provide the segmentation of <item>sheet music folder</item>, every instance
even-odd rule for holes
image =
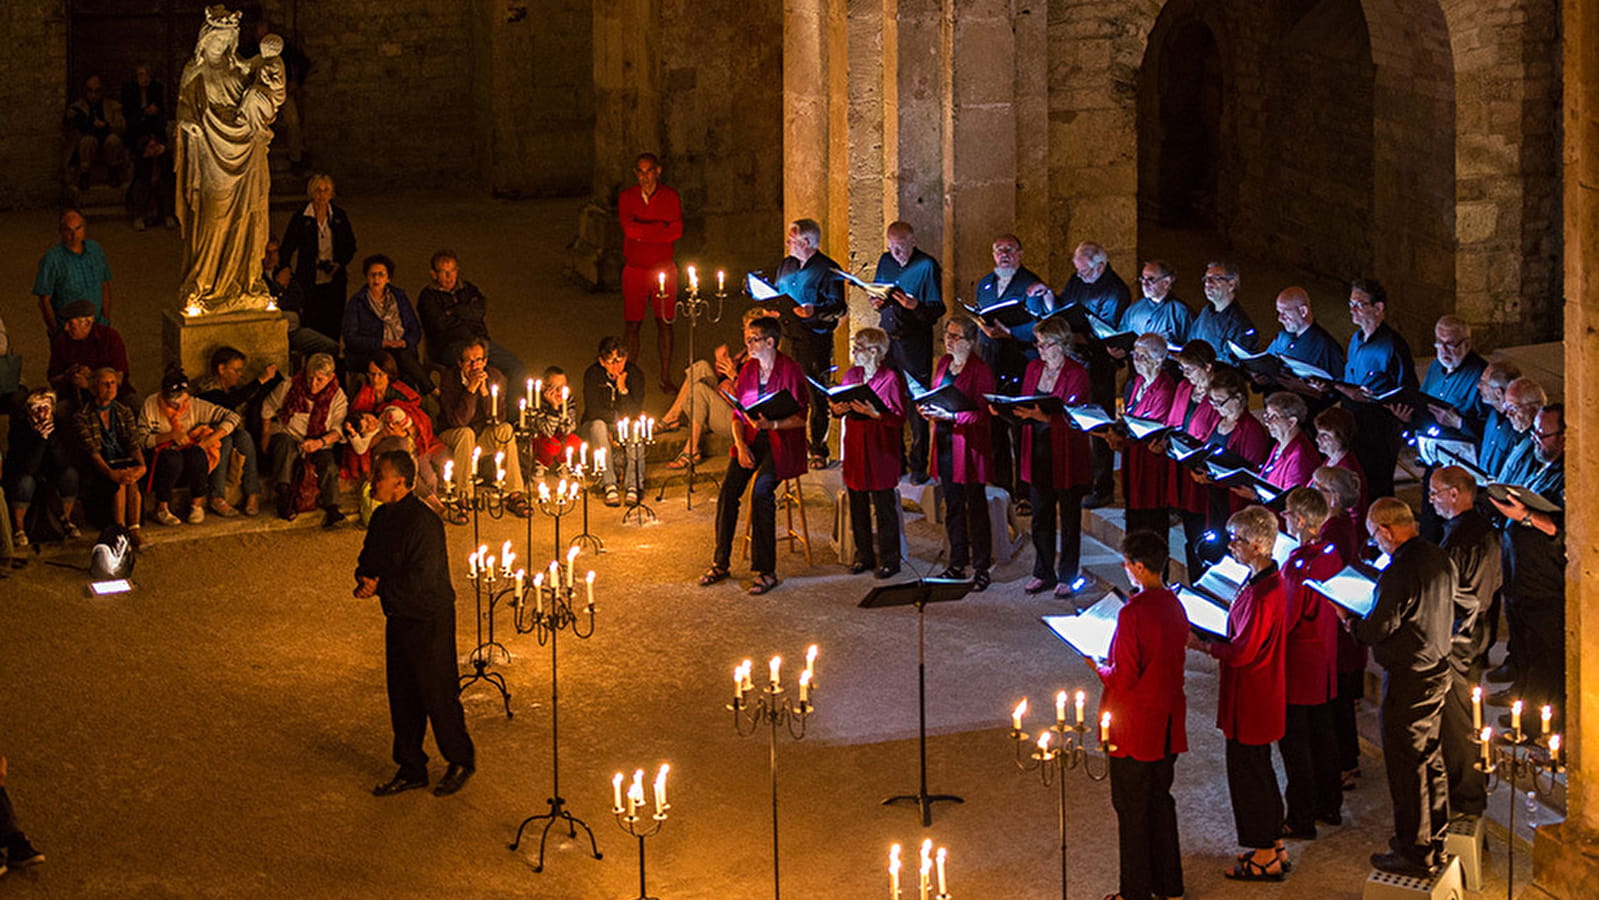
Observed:
[[[933,603],[958,601],[971,592],[974,583],[968,579],[923,578],[918,580],[876,587],[859,603],[857,607],[870,609],[922,605]]]
[[[821,395],[825,401],[848,404],[856,400],[860,400],[875,408],[879,412],[887,412],[888,408],[881,398],[866,384],[859,383],[829,387],[808,376],[807,381],[815,391]],[[868,417],[853,411],[845,414],[851,418],[863,419]]]
[[[1370,568],[1362,565],[1350,565],[1325,581],[1312,579],[1304,582],[1305,586],[1317,591],[1334,603],[1362,618],[1368,616],[1374,607],[1376,600],[1374,575]]]
[[[1075,651],[1088,659],[1099,661],[1107,659],[1111,643],[1115,633],[1119,614],[1126,602],[1118,592],[1112,591],[1093,605],[1075,615],[1050,615],[1041,617],[1041,621],[1058,637]]]
[[[803,409],[795,397],[786,388],[762,395],[748,406],[741,404],[727,392],[722,392],[724,397],[737,409],[752,419],[758,416],[774,421],[779,421],[800,413]]]
[[[1171,587],[1183,609],[1191,627],[1211,636],[1223,638],[1227,637],[1229,609],[1217,601],[1186,586],[1178,584]]]

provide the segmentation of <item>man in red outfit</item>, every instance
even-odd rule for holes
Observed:
[[[637,157],[633,171],[638,185],[623,190],[618,198],[618,213],[624,237],[623,249],[624,265],[621,279],[625,324],[624,344],[629,359],[640,360],[640,335],[646,309],[652,309],[657,326],[660,384],[663,393],[672,394],[677,390],[672,378],[673,330],[671,323],[677,291],[677,269],[673,259],[674,243],[683,233],[681,200],[676,190],[660,183],[661,169],[656,155],[644,153]]]

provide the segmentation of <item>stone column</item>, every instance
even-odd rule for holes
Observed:
[[[898,123],[895,111],[898,93],[898,0],[848,0],[848,122],[849,176],[847,256],[833,256],[845,269],[870,276],[870,270],[884,245],[884,234],[887,224],[897,218],[899,169],[898,160]],[[840,329],[841,338],[878,322],[878,316],[863,291],[849,289],[849,328]]]
[[[897,170],[897,202],[890,220],[903,219],[915,229],[918,247],[941,261],[946,283],[941,285],[947,304],[953,301],[952,269],[945,248],[944,122],[947,109],[944,0],[896,0],[896,95],[892,122]]]
[[[1012,6],[1009,0],[946,0],[945,6],[952,23],[950,42],[952,133],[946,143],[946,179],[950,218],[945,223],[953,226],[953,252],[944,261],[947,275],[952,273],[954,290],[945,300],[952,304],[956,296],[970,303],[973,284],[992,268],[991,244],[995,235],[1016,229],[1016,38],[1011,24]],[[1039,257],[1038,262],[1046,262],[1044,246],[1026,249]]]
[[[1564,0],[1564,127],[1565,343],[1568,439],[1566,455],[1567,497],[1583,498],[1599,487],[1599,416],[1599,408],[1589,402],[1585,392],[1599,381],[1599,209],[1599,0]],[[1586,603],[1585,585],[1599,584],[1599,541],[1593,539],[1599,520],[1583,503],[1573,503],[1568,514],[1567,612],[1566,616],[1568,769],[1567,818],[1563,823],[1538,829],[1534,845],[1534,883],[1522,897],[1572,899],[1592,897],[1599,880],[1599,608]]]

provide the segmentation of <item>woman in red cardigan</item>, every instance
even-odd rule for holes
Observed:
[[[1314,420],[1317,447],[1325,459],[1325,465],[1343,468],[1358,476],[1360,487],[1353,508],[1360,511],[1356,525],[1364,535],[1364,512],[1369,506],[1365,485],[1366,480],[1364,471],[1355,455],[1351,452],[1356,426],[1353,414],[1340,406],[1331,406],[1319,413]]]
[[[1260,473],[1269,484],[1281,490],[1308,486],[1313,473],[1323,462],[1315,444],[1305,432],[1303,426],[1308,415],[1307,404],[1298,394],[1282,390],[1266,398],[1263,423],[1275,443]]]
[[[1032,577],[1025,585],[1025,593],[1036,594],[1053,588],[1056,597],[1070,598],[1080,585],[1081,503],[1091,482],[1091,458],[1087,433],[1069,427],[1065,414],[1045,415],[1036,406],[1018,407],[1016,413],[1023,421],[1020,444],[1022,478],[1029,485],[1032,513],[1031,532],[1035,555]],[[1091,402],[1089,377],[1086,367],[1066,355],[1073,335],[1064,318],[1055,317],[1038,324],[1033,334],[1040,358],[1027,364],[1022,383],[1021,395],[1051,394],[1071,406]],[[1061,544],[1058,570],[1056,563],[1057,521],[1060,529]]]
[[[1346,563],[1335,545],[1320,538],[1320,531],[1330,512],[1324,496],[1313,488],[1296,487],[1287,494],[1285,514],[1289,534],[1299,542],[1282,567],[1287,614],[1286,661],[1288,707],[1284,737],[1278,742],[1286,776],[1286,814],[1283,834],[1289,838],[1315,839],[1318,821],[1332,825],[1341,824],[1342,794],[1337,746],[1326,738],[1334,732],[1334,701],[1337,691],[1337,636],[1343,630],[1329,600],[1318,591],[1304,587],[1305,580],[1325,580],[1337,574]]]
[[[1169,530],[1170,497],[1164,457],[1157,457],[1146,443],[1123,439],[1110,442],[1122,452],[1123,491],[1127,531],[1148,530],[1164,533]],[[1126,415],[1164,421],[1170,412],[1177,385],[1171,375],[1163,370],[1169,349],[1163,335],[1151,332],[1138,337],[1131,354],[1134,374],[1127,384],[1124,408]]]
[[[781,481],[799,476],[807,470],[804,430],[810,390],[798,363],[777,349],[781,328],[775,318],[760,318],[746,325],[743,334],[749,355],[733,385],[733,399],[747,407],[766,394],[786,389],[799,403],[800,412],[775,422],[758,416],[752,418],[735,409],[732,457],[720,488],[715,523],[715,544],[712,566],[698,579],[701,586],[712,585],[729,578],[731,551],[736,531],[741,497],[753,478],[751,526],[751,563],[756,576],[748,591],[752,594],[764,594],[776,587],[776,488]]]
[[[1221,370],[1213,376],[1209,394],[1210,402],[1217,412],[1218,421],[1206,444],[1233,452],[1258,469],[1267,459],[1271,446],[1271,439],[1260,421],[1248,412],[1248,390],[1242,376],[1234,370]],[[1225,527],[1228,516],[1250,504],[1222,486],[1213,484],[1204,476],[1195,474],[1194,479],[1209,486],[1209,530],[1219,535]]]
[[[1165,423],[1200,441],[1208,440],[1220,417],[1208,400],[1209,390],[1217,364],[1214,348],[1205,340],[1191,340],[1175,357],[1184,379],[1178,383]],[[1216,557],[1207,559],[1203,553],[1204,535],[1208,527],[1209,494],[1207,489],[1189,476],[1189,468],[1169,459],[1166,465],[1169,500],[1181,519],[1186,553],[1185,561],[1190,578],[1196,578],[1204,566],[1214,562]],[[1160,440],[1150,448],[1159,453],[1166,452],[1166,440]]]
[[[1100,707],[1112,715],[1109,731],[1109,773],[1113,806],[1118,816],[1120,880],[1117,898],[1181,897],[1184,892],[1176,809],[1171,791],[1177,754],[1186,752],[1184,673],[1188,625],[1181,605],[1162,580],[1169,560],[1166,535],[1144,531],[1130,533],[1122,543],[1123,568],[1134,590],[1120,612],[1105,663],[1095,667],[1104,687]]]
[[[974,352],[979,327],[973,319],[958,314],[947,319],[944,332],[945,354],[936,363],[932,388],[951,384],[973,402],[974,410],[952,414],[925,404],[918,409],[934,426],[935,452],[930,473],[939,480],[945,504],[945,524],[950,546],[950,565],[938,577],[958,579],[967,578],[966,566],[973,565],[974,591],[984,591],[991,583],[992,542],[986,498],[986,486],[991,448],[990,415],[981,395],[995,392],[992,370]]]
[[[1356,703],[1364,695],[1364,675],[1368,654],[1367,648],[1357,643],[1345,628],[1336,629],[1336,654],[1337,690],[1334,702],[1333,725],[1343,789],[1353,789],[1359,774],[1360,749],[1356,721]],[[1366,544],[1364,525],[1364,508],[1356,505],[1365,488],[1358,475],[1350,469],[1330,464],[1317,469],[1312,478],[1312,484],[1327,500],[1330,513],[1322,532],[1322,538],[1337,547],[1343,559],[1350,562],[1363,557],[1362,551]]]
[[[1215,657],[1221,663],[1216,721],[1226,740],[1225,754],[1229,791],[1240,846],[1246,849],[1225,873],[1229,879],[1282,881],[1289,861],[1281,841],[1283,818],[1282,798],[1271,759],[1271,745],[1283,737],[1286,717],[1285,646],[1285,607],[1282,579],[1271,554],[1278,534],[1277,517],[1263,506],[1249,506],[1228,518],[1229,553],[1252,572],[1229,610],[1227,639],[1211,642],[1192,635],[1189,645]]]
[[[848,499],[856,557],[849,569],[852,575],[875,569],[875,578],[888,578],[900,572],[899,543],[899,510],[895,490],[903,471],[904,388],[898,373],[884,365],[890,346],[888,334],[877,328],[862,328],[852,338],[852,354],[855,365],[844,374],[840,384],[866,384],[887,409],[883,411],[869,403],[857,400],[850,404],[831,403],[832,415],[843,418],[842,471]],[[872,531],[872,516],[875,511],[877,538],[874,546]]]

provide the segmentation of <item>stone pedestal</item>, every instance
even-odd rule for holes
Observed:
[[[211,353],[222,346],[231,346],[246,354],[252,372],[269,363],[275,363],[284,374],[290,373],[287,316],[281,311],[257,311],[187,317],[174,309],[163,312],[162,339],[163,366],[178,362],[193,381],[210,373],[209,360]]]
[[[592,199],[580,212],[576,235],[568,249],[569,266],[578,276],[596,290],[609,291],[620,290],[619,280],[622,263],[622,233],[615,208]]]

